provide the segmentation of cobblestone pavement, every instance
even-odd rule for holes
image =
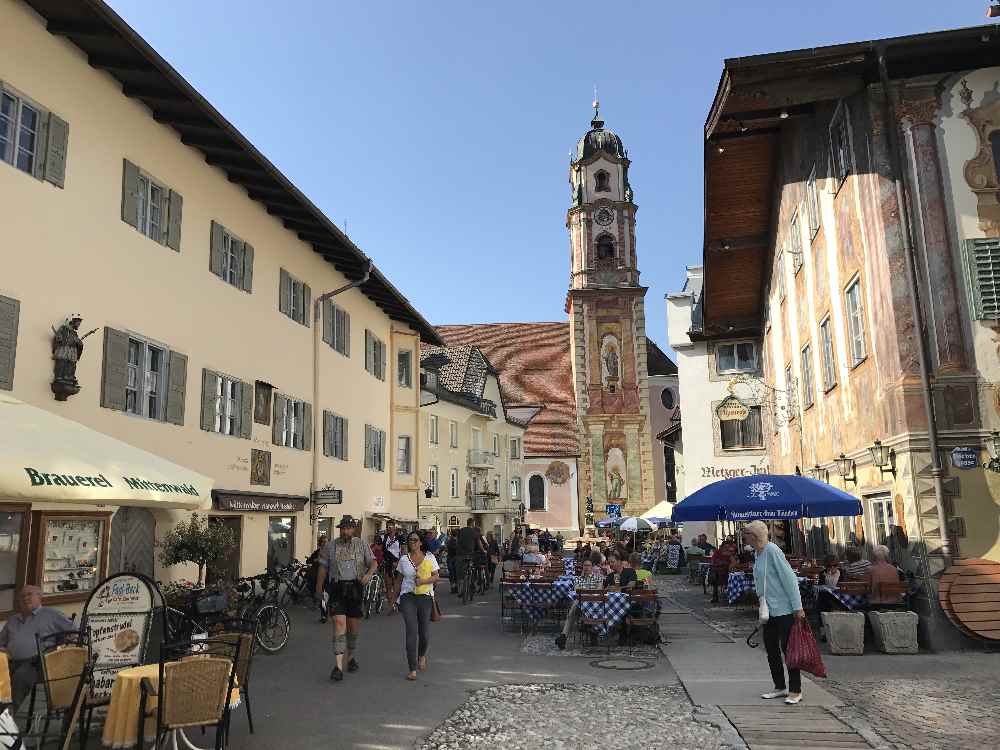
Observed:
[[[857,717],[897,750],[980,750],[1000,746],[1000,695],[996,688],[1000,665],[1000,654],[956,652],[943,654],[924,653],[912,656],[867,653],[862,657],[823,655],[831,677],[820,684],[847,705],[834,712]],[[683,576],[657,576],[656,583],[660,591],[736,638],[745,638],[753,628],[756,608],[712,605],[699,586],[690,585]]]
[[[593,685],[528,684],[491,687],[477,691],[420,745],[421,750],[474,750],[500,747],[506,750],[559,750],[564,749],[593,750],[673,747],[679,750],[715,750],[721,748],[719,731],[695,719],[693,709],[681,686],[599,688]]]

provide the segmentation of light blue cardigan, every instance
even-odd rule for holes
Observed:
[[[754,566],[754,587],[759,598],[764,596],[764,584],[766,575],[766,599],[770,617],[776,617],[793,613],[801,610],[802,606],[797,577],[779,547],[770,541],[762,551],[758,552]]]

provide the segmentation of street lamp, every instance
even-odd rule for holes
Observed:
[[[985,440],[985,445],[990,457],[990,461],[983,466],[985,468],[996,473],[1000,473],[1000,432],[993,430]]]
[[[857,486],[856,467],[855,461],[846,457],[842,452],[839,457],[835,460],[840,476],[847,482],[851,482]]]
[[[891,473],[894,478],[896,477],[896,456],[894,450],[883,445],[880,440],[875,440],[874,445],[869,448],[874,465],[879,468],[882,476],[886,473]]]

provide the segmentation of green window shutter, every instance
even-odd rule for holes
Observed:
[[[385,342],[379,341],[379,355],[380,369],[379,378],[384,381],[386,378],[386,368],[387,348]]]
[[[240,385],[240,407],[241,411],[240,428],[240,437],[246,439],[250,439],[253,421],[254,399],[254,383],[242,382]]]
[[[983,238],[966,240],[963,247],[968,271],[967,282],[974,320],[1000,320],[1000,239]]]
[[[312,405],[309,403],[303,403],[303,437],[302,444],[304,450],[311,451],[313,446],[313,420]]]
[[[350,345],[351,339],[351,333],[350,316],[347,312],[342,310],[344,322],[344,352],[345,356],[350,357],[351,349]]]
[[[224,227],[213,220],[211,223],[210,246],[210,271],[221,278],[223,277],[224,253]]]
[[[177,425],[183,425],[185,410],[187,356],[178,352],[170,351],[169,356],[167,383],[167,394],[165,418],[167,422]]]
[[[133,227],[138,229],[138,205],[139,183],[139,168],[125,158],[123,162],[122,207],[122,220]]]
[[[291,312],[291,278],[287,271],[281,268],[279,280],[279,311],[284,314],[290,316]]]
[[[373,341],[371,332],[366,329],[365,332],[365,368],[369,373],[373,373]]]
[[[231,245],[231,249],[237,259],[242,259],[245,245],[243,241],[231,236],[230,241]],[[238,275],[235,285],[236,287],[242,289],[242,270],[243,272],[242,262],[240,262],[237,271]],[[228,276],[225,280],[228,282]]]
[[[203,369],[201,401],[201,414],[200,419],[201,425],[201,429],[211,432],[215,430],[215,426],[217,395],[219,376],[215,373],[207,369]]]
[[[276,393],[273,396],[273,408],[272,441],[274,445],[282,445],[282,436],[284,429],[284,425],[287,399]]]
[[[49,113],[43,111],[39,111],[39,121],[35,144],[35,158],[33,166],[33,175],[36,179],[43,180],[45,171],[45,154],[47,142],[49,125]]]
[[[166,237],[166,245],[170,248],[178,252],[180,251],[182,218],[183,210],[183,200],[180,194],[170,189],[167,198],[167,214]]]
[[[243,254],[243,268],[242,289],[247,292],[252,292],[253,269],[254,257],[254,247],[248,243],[244,243]]]
[[[379,458],[378,462],[380,471],[384,470],[386,440],[386,432],[383,430],[379,430]]]
[[[101,399],[101,406],[107,408],[120,411],[125,411],[125,394],[128,375],[128,358],[129,338],[127,334],[105,326]]]
[[[0,389],[13,390],[17,341],[19,322],[19,300],[0,295]]]
[[[349,423],[346,418],[342,418],[340,422],[341,458],[345,461],[349,459]]]
[[[371,467],[371,458],[372,454],[371,441],[371,428],[369,425],[365,425],[364,438],[364,456],[363,465],[366,469]]]
[[[335,326],[336,308],[329,299],[323,302],[322,317],[322,327],[321,332],[322,340],[330,346],[334,348],[335,336]]]
[[[311,304],[311,290],[308,284],[303,284],[303,312],[302,310],[303,318],[302,323],[307,327],[311,326],[312,311]]]
[[[44,179],[62,189],[65,184],[65,177],[68,149],[68,124],[56,115],[49,114],[48,139],[46,146],[44,166]]]
[[[322,450],[324,456],[331,456],[332,452],[333,434],[332,435],[333,425],[333,416],[329,411],[323,410],[323,423],[322,427],[323,437],[323,443]]]

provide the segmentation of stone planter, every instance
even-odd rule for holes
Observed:
[[[865,617],[863,613],[845,612],[823,612],[821,616],[828,644],[832,654],[841,655],[859,655],[864,653],[864,633]]]
[[[918,653],[917,629],[920,617],[914,612],[902,611],[870,611],[868,615],[874,634],[875,641],[879,651],[889,654],[914,654]]]

